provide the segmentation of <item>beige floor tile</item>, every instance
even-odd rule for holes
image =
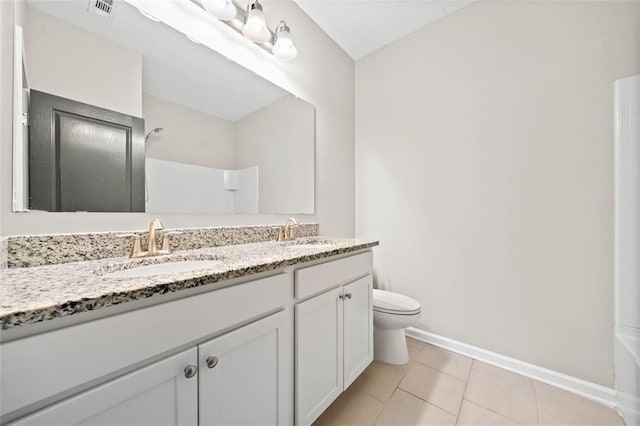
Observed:
[[[409,344],[408,349],[408,351],[410,359],[410,363],[415,361],[418,357],[422,349],[415,346],[410,346]]]
[[[412,347],[417,349],[420,350],[425,346],[425,343],[420,341],[413,338],[407,337],[407,343],[409,347]]]
[[[362,389],[380,401],[385,402],[389,399],[406,374],[407,369],[402,366],[395,366],[377,361],[373,361],[369,366],[354,383],[353,386]]]
[[[409,346],[408,348],[408,352],[410,360],[407,364],[396,366],[400,369],[405,371],[405,373],[408,371],[411,366],[417,359],[421,351],[421,349]]]
[[[440,371],[466,381],[470,371],[473,359],[469,358],[428,344],[424,346],[416,361]]]
[[[533,380],[524,377],[474,360],[465,393],[465,399],[499,414],[523,424],[538,424],[538,419],[535,386]]]
[[[562,390],[478,361],[472,361],[440,349],[415,341],[419,344],[408,343],[410,362],[405,365],[397,366],[374,361],[347,391],[342,395],[314,422],[314,426],[350,425],[371,425],[377,416],[376,425],[455,425],[457,413],[457,426],[526,425],[556,426],[563,425],[582,425],[625,426],[615,410]],[[467,384],[456,377],[464,377],[465,368],[470,362],[471,366]]]
[[[456,422],[457,417],[408,393],[398,389],[394,394],[381,413],[376,421],[376,425],[410,426],[421,425],[439,425],[454,426]]]
[[[476,360],[474,360],[472,366],[472,370],[477,372],[491,376],[500,377],[507,379],[512,378],[516,378],[529,379],[517,374],[501,368]]]
[[[414,363],[399,386],[402,389],[420,398],[457,416],[462,400],[465,387],[464,381],[448,375],[426,366],[419,363]]]
[[[544,426],[547,425],[569,424],[574,425],[612,425],[621,426],[624,424],[615,410],[577,395],[567,392],[563,390],[540,382],[536,382],[538,400],[540,417],[540,424]]]
[[[420,353],[419,349],[409,346],[408,349],[410,360],[407,364],[401,365],[392,365],[377,361],[373,361],[370,365],[352,385],[359,387],[367,392],[382,402],[386,402],[391,396],[409,369]]]
[[[374,421],[384,406],[384,404],[372,396],[358,388],[350,386],[332,405],[328,407],[318,419],[317,423],[324,426],[345,425],[353,426],[368,425],[372,425]]]
[[[518,425],[518,423],[471,402],[464,399],[458,418],[457,426],[462,426],[482,426],[505,425]]]

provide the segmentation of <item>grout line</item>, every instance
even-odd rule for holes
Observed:
[[[485,409],[495,414],[508,420],[518,424],[522,424],[520,420],[517,420],[497,411],[493,408],[485,406],[479,403],[465,397],[463,397],[463,401],[465,400],[477,406]],[[502,371],[518,375],[518,374],[502,368],[500,367],[492,366]],[[486,377],[491,377],[491,376],[482,372],[475,371],[476,373]],[[535,380],[525,377],[527,376],[521,376],[534,382],[534,393],[535,391]],[[536,395],[536,410],[538,410],[537,397]],[[483,362],[482,361],[474,359],[473,362],[479,362]],[[470,371],[469,377],[473,368],[473,364],[472,362],[472,367]],[[539,425],[539,417],[538,419],[537,425]],[[465,393],[466,395],[466,388]]]
[[[472,357],[471,361],[472,359],[467,376],[465,382],[465,386],[460,404],[456,418],[456,426],[458,425],[459,420],[462,407],[463,403],[464,404],[466,392],[468,387],[469,381],[470,376],[473,365],[474,360]]]
[[[406,364],[407,370],[403,374],[394,390],[390,396],[386,400],[382,400],[374,395],[368,391],[361,385],[356,385],[357,380],[353,383],[360,391],[364,392],[378,401],[386,405],[386,404],[391,398],[397,389],[399,388],[400,384],[404,379],[415,361],[413,363],[410,358],[410,361]],[[400,367],[392,364],[381,363],[392,368]],[[367,369],[372,365],[370,365]]]
[[[466,355],[459,354],[451,351],[447,349],[436,346],[428,343],[424,343],[423,349],[428,346],[430,346],[436,349],[449,354],[469,359],[472,361],[471,365],[473,365],[473,361],[475,361],[475,359]],[[464,381],[468,380],[472,366],[467,374],[466,380],[441,370],[436,367],[421,362],[416,358],[416,362],[422,365],[433,369],[441,373],[459,380]],[[422,352],[422,350],[419,351]]]
[[[421,397],[406,389],[398,387],[397,390],[400,390],[413,396],[428,404],[437,408],[453,416],[456,416],[456,420],[457,418],[456,414],[451,412],[444,408],[432,402],[428,401]]]
[[[496,415],[510,421],[511,422],[521,425],[527,423],[523,423],[519,420],[514,419],[502,413],[495,411],[495,409],[484,406],[479,403],[469,399],[463,398],[463,401],[467,401],[469,403],[484,409],[491,412]]]
[[[471,400],[465,398],[463,401],[465,401],[470,404],[471,404],[488,411],[504,419],[516,424],[523,425],[521,422],[506,416],[494,410]]]
[[[372,421],[369,426],[374,426],[378,418],[381,414],[385,408],[388,403],[388,400],[387,402],[382,404],[382,406],[378,411],[374,417]],[[391,399],[390,397],[389,400]],[[375,397],[374,398],[375,400]]]
[[[399,387],[396,387],[387,401],[384,403],[382,408],[376,416],[372,424],[373,425],[375,425],[377,421],[380,416],[384,411],[393,397],[393,395],[397,392],[398,388]]]
[[[534,391],[536,403],[537,421],[538,425],[541,425],[540,406],[539,402],[538,389],[538,384],[537,380],[534,380]]]
[[[384,401],[369,392],[365,389],[361,387],[357,387],[358,391],[364,392],[364,393],[373,398],[377,401],[383,404],[386,404],[387,401]]]
[[[426,403],[438,408],[445,412],[450,414],[456,416],[456,424],[458,417],[456,414],[449,411],[444,408],[437,405],[432,402],[428,401],[406,389],[400,387],[402,382],[412,368],[413,368],[414,364],[418,364],[424,367],[432,370],[439,374],[442,374],[451,378],[455,379],[459,381],[464,381],[459,378],[436,369],[428,365],[426,365],[418,361],[419,353],[415,361],[409,363],[412,365],[407,370],[402,379],[396,388],[396,390],[399,389],[425,402]],[[426,345],[420,350],[420,353],[425,349],[428,344],[424,344]],[[464,398],[464,390],[463,392],[463,397],[461,401],[461,405]],[[465,380],[465,391],[466,389],[466,382]],[[460,410],[460,406],[458,412],[458,414]]]
[[[372,397],[378,401],[383,403],[386,401],[382,401],[377,397],[371,393],[366,390],[360,383],[359,385],[359,380],[362,378],[366,371],[370,368],[373,363],[371,363],[350,386],[354,388],[354,390],[359,390],[357,391],[363,392]]]
[[[374,395],[362,387],[358,385],[357,389],[358,391],[363,392],[382,404],[386,404],[387,402],[390,398],[386,399],[387,400],[382,400],[378,397]]]
[[[438,373],[457,380],[458,381],[465,382],[466,385],[466,380],[440,370],[432,366],[416,361],[416,362],[422,366],[430,369]]]
[[[455,416],[455,414],[437,405],[432,402],[425,400],[419,396],[405,389],[399,387],[395,390],[397,391],[401,391],[406,393],[418,399],[426,404],[436,408],[450,415]],[[456,423],[457,421],[457,416],[456,418]]]

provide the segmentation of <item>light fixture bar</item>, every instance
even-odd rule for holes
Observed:
[[[231,2],[235,7],[237,12],[235,18],[226,21],[224,20],[218,20],[227,25],[246,38],[243,33],[243,29],[247,19],[247,10],[240,6],[235,0],[231,0]],[[267,27],[270,34],[269,40],[263,43],[259,43],[251,42],[253,43],[270,53],[273,54],[273,44],[276,34]],[[201,0],[189,0],[204,11],[208,13]],[[249,5],[253,2],[250,0]]]

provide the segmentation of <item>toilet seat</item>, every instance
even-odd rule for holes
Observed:
[[[409,316],[416,315],[421,313],[421,306],[419,302],[409,297],[396,293],[377,289],[373,289],[373,310],[377,312],[394,315],[400,315]]]

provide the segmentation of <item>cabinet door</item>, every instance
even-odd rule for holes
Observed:
[[[80,425],[196,425],[198,413],[197,408],[197,374],[187,379],[184,368],[191,365],[195,368],[197,364],[197,349],[193,348],[133,372],[16,421],[11,425],[65,425],[69,424]]]
[[[342,327],[343,303],[341,299],[342,291],[340,287],[299,304],[295,307],[296,341],[296,423],[300,425],[307,425],[312,423],[335,399],[343,391],[343,332]]]
[[[373,322],[372,299],[372,278],[370,274],[343,287],[344,301],[344,385],[345,389],[363,372],[373,359]]]
[[[292,347],[290,311],[284,311],[263,319],[205,343],[199,346],[199,412],[201,425],[267,425],[286,424],[291,422],[290,371]]]

